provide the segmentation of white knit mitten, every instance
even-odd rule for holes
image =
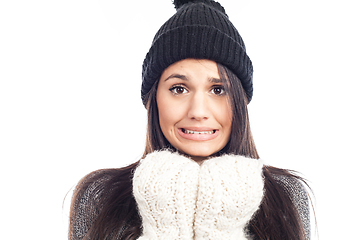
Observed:
[[[200,167],[197,163],[190,159],[175,153],[171,153],[167,151],[149,153],[141,162],[140,165],[136,168],[133,179],[133,192],[142,220],[142,224],[143,232],[139,240],[156,240],[160,239],[173,240],[178,239],[184,240],[193,239],[194,234],[193,229],[195,208],[198,188],[198,178]]]
[[[196,207],[195,224],[194,228],[196,240],[239,240],[247,239],[244,229],[251,218],[258,208],[262,200],[264,182],[263,184],[262,167],[263,165],[261,161],[240,156],[225,155],[223,156],[207,160],[201,166],[199,177],[199,189]]]

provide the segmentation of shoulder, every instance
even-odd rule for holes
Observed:
[[[307,202],[308,200],[308,194],[303,182],[301,180],[294,176],[282,175],[276,174],[272,174],[272,176],[278,184],[282,185],[282,186],[288,193],[291,197],[293,201],[298,202]]]
[[[132,167],[134,164],[124,168],[112,169],[103,169],[92,172],[80,180],[74,190],[71,207],[70,216],[69,239],[83,239],[88,233],[106,205],[108,201],[111,201],[112,193],[121,191],[120,195],[131,195]]]
[[[103,169],[92,172],[81,179],[75,188],[73,193],[70,214],[70,222],[69,235],[72,240],[77,239],[83,239],[97,216],[101,208],[101,196],[103,196],[107,181],[110,179],[109,170]]]
[[[278,184],[282,186],[282,187],[290,197],[296,209],[303,224],[306,234],[309,239],[310,231],[310,216],[309,197],[307,189],[305,187],[305,182],[300,178],[295,175],[291,176],[292,175],[275,174],[271,174],[274,179]]]

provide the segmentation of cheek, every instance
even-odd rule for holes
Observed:
[[[173,117],[172,117],[170,109],[165,106],[159,105],[158,104],[159,116],[159,120],[160,126],[163,131],[171,125],[173,121]]]
[[[226,102],[227,103],[222,103],[218,105],[216,109],[216,113],[217,121],[221,124],[224,129],[230,131],[232,123],[232,110],[230,105]]]
[[[164,94],[160,91],[157,96],[157,102],[160,126],[165,135],[166,135],[164,131],[168,130],[174,126],[177,121],[181,118],[180,115],[179,108],[175,107],[173,106],[175,106],[171,99],[165,94]]]

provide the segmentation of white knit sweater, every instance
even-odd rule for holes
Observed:
[[[264,186],[262,172],[262,161],[241,156],[227,155],[206,160],[200,165],[187,157],[167,151],[160,151],[149,154],[141,162],[134,173],[133,184],[133,192],[142,220],[143,233],[139,240],[177,239],[186,240],[192,239],[201,240],[215,240],[219,239],[240,240],[248,239],[244,230],[246,225],[259,207],[263,197]]]

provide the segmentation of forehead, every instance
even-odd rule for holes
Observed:
[[[178,74],[180,78],[184,80],[191,80],[191,78],[213,78],[220,79],[218,68],[216,62],[210,60],[204,59],[185,59],[174,63],[165,69],[161,76],[160,80],[164,81],[174,74]]]

